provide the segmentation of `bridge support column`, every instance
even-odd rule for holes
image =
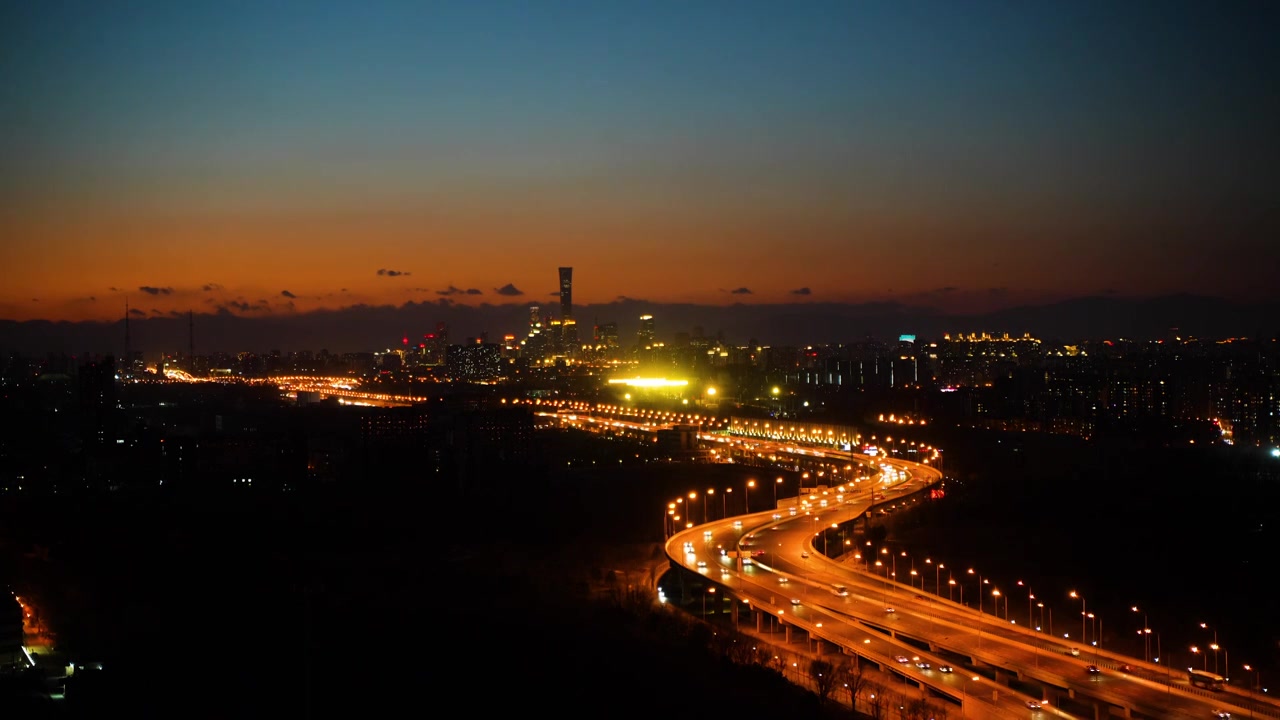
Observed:
[[[792,626],[784,623],[783,625],[785,632],[785,643],[790,644],[792,641]]]
[[[735,602],[731,602],[730,611],[731,618],[734,625],[737,626],[739,622],[739,603]]]
[[[998,669],[996,669],[994,674],[996,683],[1007,686],[1010,684],[1010,675],[1008,672]]]
[[[756,611],[758,612],[752,612],[755,617],[755,628],[756,632],[762,632],[764,613]]]
[[[1094,720],[1103,720],[1110,716],[1109,709],[1105,708],[1102,704],[1095,702],[1093,704],[1094,716]]]
[[[1122,709],[1122,717],[1127,718],[1132,718],[1132,709],[1125,705]]]

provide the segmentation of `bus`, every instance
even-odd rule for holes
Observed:
[[[1216,674],[1198,670],[1188,669],[1188,675],[1190,683],[1194,686],[1198,687],[1202,687],[1212,691],[1221,691],[1226,680],[1225,678]]]

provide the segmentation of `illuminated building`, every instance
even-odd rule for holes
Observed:
[[[656,340],[655,325],[653,316],[648,314],[640,316],[640,326],[637,335],[637,341],[638,347],[642,349],[653,346]]]
[[[572,267],[559,267],[560,286],[559,295],[560,299],[563,347],[569,350],[576,348],[579,340],[573,314],[572,291]]]
[[[500,376],[503,365],[501,357],[501,348],[498,344],[484,343],[452,345],[447,348],[446,363],[449,376],[454,379],[476,381],[495,380]]]

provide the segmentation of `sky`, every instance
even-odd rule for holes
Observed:
[[[708,305],[897,301],[966,313],[1095,294],[1143,297],[1186,292],[1255,302],[1280,296],[1280,5],[1270,2],[712,2],[333,2],[326,0],[79,3],[50,1],[0,7],[0,319],[117,320],[128,305],[148,313],[222,312],[249,316],[445,300],[464,305],[553,302],[559,265],[575,267],[575,303],[610,303],[622,298]]]

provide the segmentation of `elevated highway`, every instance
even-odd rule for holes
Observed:
[[[1090,647],[1075,658],[1067,641],[1014,624],[822,555],[814,545],[818,530],[864,518],[878,494],[890,503],[935,482],[940,476],[932,467],[900,460],[863,458],[859,461],[885,463],[899,469],[888,483],[878,478],[873,486],[822,505],[800,498],[782,502],[777,510],[707,523],[674,534],[665,545],[673,564],[700,575],[743,603],[758,620],[767,616],[906,678],[924,691],[962,704],[966,717],[1028,717],[1027,700],[1042,701],[1041,716],[1071,717],[1060,706],[1092,708],[1086,717],[1142,717],[1172,720],[1212,718],[1219,710],[1241,717],[1280,717],[1280,707],[1229,690],[1215,693],[1189,686],[1183,672]],[[932,666],[929,670],[898,662],[898,656],[920,657]],[[1039,689],[1034,697],[1009,687],[1011,683],[1020,689]],[[957,665],[955,673],[938,672],[942,665]]]

